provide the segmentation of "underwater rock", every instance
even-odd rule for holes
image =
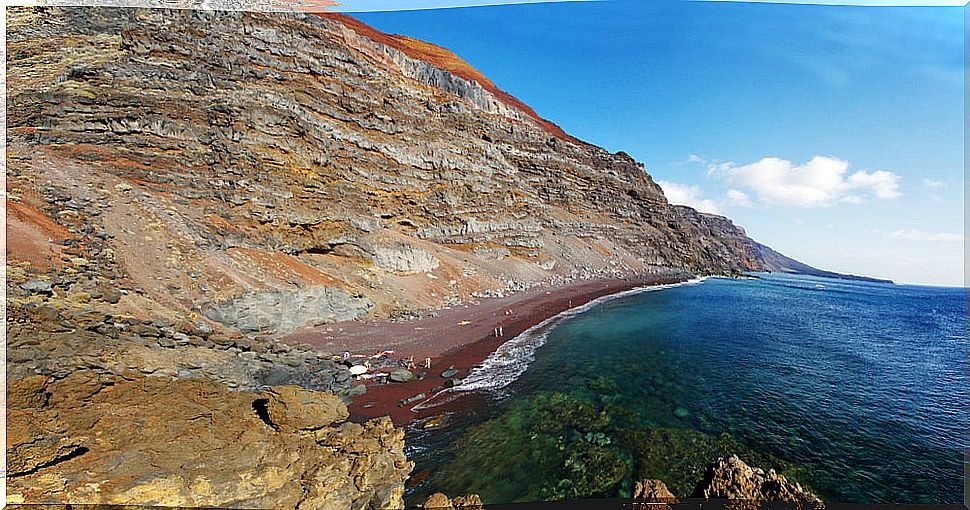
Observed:
[[[441,414],[429,418],[421,424],[421,428],[425,430],[433,430],[442,428],[448,425],[450,421],[451,416],[447,414]]]

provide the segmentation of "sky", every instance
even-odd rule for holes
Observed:
[[[789,256],[822,269],[894,279],[900,283],[964,286],[964,7],[874,7],[717,2],[610,0],[359,13],[353,15],[382,31],[408,35],[449,48],[503,88],[579,139],[635,156],[664,190],[669,200],[730,217],[753,238]]]

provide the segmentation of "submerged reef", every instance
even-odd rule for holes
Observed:
[[[637,412],[614,401],[609,395],[590,399],[563,392],[543,392],[514,402],[504,413],[475,426],[447,448],[443,455],[460,451],[461,455],[431,475],[426,485],[450,493],[478,492],[484,501],[513,502],[605,497],[633,497],[638,482],[642,488],[644,480],[662,480],[674,496],[724,498],[740,494],[744,500],[762,495],[793,502],[818,500],[794,481],[802,474],[796,466],[774,456],[756,451],[728,434],[713,435],[689,429],[645,426]],[[713,473],[742,472],[740,458],[767,471],[776,485],[786,489],[760,493],[761,485],[753,481],[744,489],[732,492]]]

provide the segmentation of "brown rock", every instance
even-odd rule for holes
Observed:
[[[422,506],[426,510],[484,510],[484,506],[480,498],[477,494],[473,494],[465,496],[459,496],[451,499],[442,493],[433,493],[425,502]]]
[[[259,401],[265,403],[267,415],[271,426],[280,430],[292,431],[297,430],[316,430],[347,419],[349,415],[346,406],[340,398],[332,394],[309,391],[299,386],[283,386],[267,390],[265,394],[268,398]],[[254,404],[255,409],[263,404]]]
[[[42,468],[54,465],[86,452],[84,445],[86,437],[71,437],[68,433],[68,427],[57,417],[33,409],[11,408],[7,413],[6,443],[7,453],[7,476],[13,478],[36,472]]]
[[[825,508],[823,502],[815,495],[801,487],[800,484],[789,482],[783,475],[776,473],[773,469],[766,472],[759,468],[750,467],[734,455],[727,459],[719,458],[717,462],[708,465],[704,473],[704,477],[694,490],[691,498],[724,499],[748,503],[755,509],[761,502],[781,502],[795,504],[800,508],[819,509]]]
[[[8,418],[7,444],[9,468],[7,492],[10,503],[136,504],[174,506],[335,509],[356,508],[401,508],[405,480],[413,465],[403,455],[403,432],[385,418],[357,424],[342,421],[347,411],[332,398],[289,387],[263,393],[233,392],[207,379],[171,380],[158,377],[131,376],[132,380],[82,371],[45,386],[50,399],[37,399],[38,380],[15,382]],[[258,401],[267,402],[266,411],[280,423],[277,429],[267,426],[253,405]]]
[[[635,482],[633,496],[634,500],[657,503],[676,503],[678,498],[671,492],[663,482],[659,480],[648,479]]]
[[[46,389],[48,378],[44,376],[34,375],[22,379],[9,382],[7,386],[7,409],[40,409],[46,405],[50,395]]]
[[[467,496],[459,496],[452,499],[452,503],[456,510],[484,510],[484,506],[480,498],[477,494],[472,494]]]
[[[423,505],[424,510],[454,510],[451,500],[444,493],[435,493],[428,497],[428,498]]]
[[[283,333],[321,322],[441,306],[453,292],[492,291],[495,281],[533,283],[547,278],[619,276],[654,270],[727,273],[790,266],[792,262],[765,250],[728,219],[669,204],[660,188],[634,158],[575,140],[505,93],[447,50],[409,39],[407,45],[349,18],[251,12],[243,13],[77,8],[50,10],[19,8],[11,12],[9,149],[38,157],[10,159],[11,187],[21,190],[33,214],[10,225],[10,260],[29,261],[50,249],[50,225],[78,232],[66,261],[94,280],[120,274],[118,288],[135,290],[126,296],[103,290],[102,301],[137,308],[167,308],[168,316],[198,313],[235,330],[250,333]],[[408,274],[444,275],[459,260],[474,270],[451,286],[443,278],[411,279],[406,290],[386,284]],[[70,199],[97,204],[98,213],[57,217],[47,203]],[[73,86],[59,86],[61,76]]]

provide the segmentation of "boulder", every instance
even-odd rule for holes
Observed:
[[[484,510],[483,504],[480,498],[477,494],[473,494],[466,496],[460,496],[453,498],[448,498],[444,493],[433,493],[425,502],[422,506],[425,510]]]
[[[390,371],[388,378],[390,381],[397,382],[409,382],[415,380],[415,375],[411,371],[401,368]]]
[[[676,503],[677,499],[662,481],[650,479],[635,482],[633,494],[633,499],[647,503]]]
[[[790,482],[785,477],[771,469],[766,472],[759,468],[750,467],[735,455],[727,459],[721,458],[707,466],[702,479],[691,494],[690,498],[721,499],[752,502],[776,502],[793,503],[807,509],[822,509],[825,505],[816,495],[804,489],[800,484]]]
[[[102,295],[102,300],[110,304],[116,304],[120,302],[122,295],[120,291],[116,289],[109,289],[104,291]]]
[[[426,510],[454,510],[451,500],[445,494],[438,492],[440,493],[435,493],[428,497],[428,498],[422,506]]]
[[[471,494],[466,496],[458,496],[452,499],[451,501],[456,510],[484,510],[484,506],[478,494]]]
[[[432,416],[421,423],[420,427],[425,430],[433,430],[443,428],[449,424],[450,420],[450,415],[446,414]]]
[[[407,398],[400,401],[400,406],[405,406],[415,402],[417,402],[427,397],[426,393],[419,393]]]
[[[53,291],[51,283],[46,281],[34,279],[35,280],[30,280],[20,285],[21,289],[29,293],[47,295],[52,295]]]
[[[265,408],[270,425],[279,430],[316,430],[347,419],[349,415],[346,406],[340,398],[332,394],[310,391],[298,386],[279,386],[266,391]]]

